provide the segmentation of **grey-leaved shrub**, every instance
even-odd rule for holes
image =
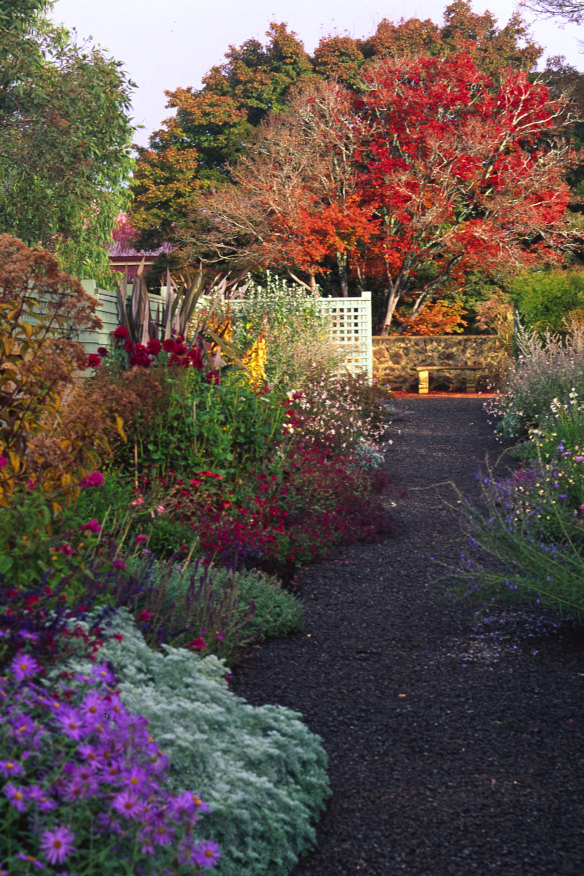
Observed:
[[[113,663],[122,700],[126,708],[149,719],[151,735],[170,759],[170,783],[177,790],[194,788],[213,809],[205,818],[207,834],[220,844],[222,857],[217,870],[218,876],[287,876],[300,855],[308,850],[315,842],[314,824],[330,791],[326,771],[327,757],[319,738],[306,727],[299,713],[278,705],[254,707],[228,689],[223,677],[227,671],[224,661],[214,656],[203,658],[187,650],[163,645],[164,653],[150,650],[127,611],[121,610],[114,615],[99,657]],[[83,674],[90,665],[79,661],[68,664],[67,670]],[[113,634],[123,636],[121,642],[113,638]]]

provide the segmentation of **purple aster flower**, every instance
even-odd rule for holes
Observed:
[[[91,678],[96,681],[102,682],[105,684],[115,684],[115,675],[109,670],[105,664],[99,664],[92,667],[91,672]]]
[[[210,812],[211,810],[207,803],[204,801],[197,795],[191,792],[186,792],[190,794],[193,804],[195,808],[199,813],[204,812]]]
[[[27,810],[26,801],[26,793],[24,788],[15,786],[11,783],[7,783],[4,787],[4,794],[8,797],[10,804],[16,808],[19,812],[23,812]]]
[[[45,831],[42,835],[40,846],[42,851],[50,864],[61,864],[74,850],[73,842],[75,837],[66,825],[62,825],[54,829]]]
[[[38,640],[39,636],[37,633],[31,632],[27,630],[20,630],[18,633],[19,637],[23,639],[23,640],[36,641]]]
[[[24,769],[20,763],[12,761],[0,761],[0,772],[6,777],[21,775],[24,773]]]
[[[103,720],[105,711],[106,713],[108,706],[103,697],[97,691],[93,690],[86,694],[80,706],[80,710],[84,717],[96,722]]]
[[[22,853],[17,853],[16,857],[33,865],[40,869],[45,869],[45,865],[43,863],[33,856]]]
[[[175,841],[175,831],[163,824],[159,824],[149,829],[148,832],[152,841],[155,845],[164,847],[169,845]]]
[[[60,724],[63,731],[68,737],[76,741],[80,739],[84,734],[84,729],[83,722],[77,710],[71,707],[63,707],[62,711],[57,715],[57,719]]]
[[[148,774],[146,770],[136,765],[134,765],[128,770],[124,770],[120,776],[120,781],[131,790],[143,790],[145,786],[151,787],[148,778]]]
[[[26,795],[27,799],[43,811],[49,811],[55,808],[55,803],[49,798],[44,790],[35,784],[27,788]]]
[[[36,674],[41,668],[31,655],[24,653],[14,658],[10,666],[10,667],[16,678],[19,682]]]
[[[179,816],[184,815],[189,815],[195,811],[195,805],[192,793],[188,791],[185,791],[180,794],[175,796],[170,802],[170,808],[173,813]]]
[[[78,753],[93,769],[97,769],[100,764],[100,758],[99,753],[95,746],[84,743],[78,747]]]
[[[137,795],[131,791],[124,791],[115,796],[111,806],[118,812],[128,817],[136,817],[140,815],[142,811],[142,805]]]
[[[219,860],[221,856],[218,844],[212,841],[204,841],[196,845],[193,850],[193,861],[204,868],[212,868]]]

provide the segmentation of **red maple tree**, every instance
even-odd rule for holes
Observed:
[[[378,234],[369,244],[366,267],[370,276],[385,276],[384,332],[388,330],[397,304],[405,291],[416,291],[413,318],[440,286],[479,264],[484,270],[514,269],[553,260],[566,241],[568,230],[566,211],[570,193],[563,179],[575,156],[567,146],[558,146],[558,130],[567,122],[563,102],[551,100],[546,86],[531,82],[523,72],[508,71],[497,83],[479,71],[470,54],[460,53],[445,58],[387,59],[366,76],[366,85],[355,100],[360,144],[355,156],[361,168],[362,205],[368,204],[371,216],[377,219]]]

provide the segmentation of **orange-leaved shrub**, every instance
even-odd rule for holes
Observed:
[[[0,502],[5,506],[18,488],[38,486],[50,493],[68,494],[83,476],[96,467],[103,452],[108,450],[107,432],[123,432],[121,418],[116,419],[113,410],[114,400],[110,397],[99,407],[85,399],[85,390],[75,378],[75,370],[85,368],[87,358],[84,349],[74,338],[80,331],[101,328],[101,322],[96,313],[98,302],[87,294],[79,282],[60,269],[55,258],[46,250],[28,247],[22,241],[8,235],[0,235]]]

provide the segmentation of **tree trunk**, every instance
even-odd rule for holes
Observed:
[[[401,296],[401,292],[399,280],[395,283],[389,282],[386,294],[386,309],[385,316],[382,328],[382,335],[388,335],[395,310]]]
[[[346,253],[336,252],[336,258],[342,295],[344,297],[348,297],[348,258]]]

